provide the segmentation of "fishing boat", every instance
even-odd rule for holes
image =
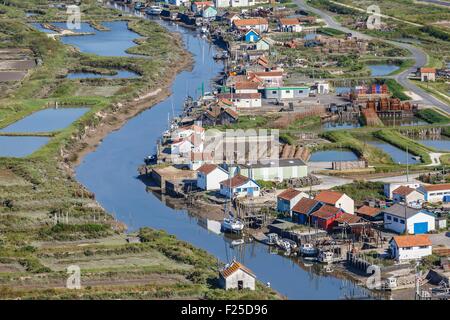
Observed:
[[[158,6],[151,6],[146,10],[146,14],[151,15],[160,15],[162,11],[162,9]]]
[[[237,233],[242,231],[244,228],[244,223],[241,221],[230,216],[229,218],[224,218],[221,224],[222,230],[225,232]]]
[[[318,256],[317,259],[319,262],[327,264],[333,263],[334,257],[334,256],[333,252],[329,251],[321,251]]]
[[[300,248],[300,252],[303,257],[316,257],[318,254],[318,250],[310,243],[304,243],[306,244],[302,244]]]
[[[298,246],[296,242],[290,239],[287,239],[283,238],[282,240],[289,243],[291,249],[296,249]]]
[[[147,156],[144,160],[145,164],[147,164],[147,165],[156,163],[157,159],[157,155],[155,154],[153,155]]]
[[[278,235],[275,233],[268,233],[266,238],[264,239],[263,243],[268,244],[266,245],[272,246],[276,245],[278,240]]]
[[[278,240],[277,244],[279,248],[285,251],[290,252],[291,248],[290,243],[287,241],[283,239],[279,239],[281,240]]]
[[[136,2],[134,6],[134,10],[139,11],[144,10],[145,8],[145,4],[141,2]]]

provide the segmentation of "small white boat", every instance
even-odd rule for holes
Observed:
[[[304,243],[306,244],[302,244],[300,248],[300,252],[303,257],[316,257],[318,254],[318,250],[310,243]]]
[[[288,242],[290,246],[291,249],[296,249],[298,245],[297,244],[296,242],[290,239],[283,239],[283,241]]]
[[[231,218],[224,218],[221,225],[223,231],[226,232],[233,232],[231,233],[237,232],[241,232],[244,228],[244,224],[242,221],[229,217]]]
[[[282,239],[277,242],[278,247],[282,249],[283,250],[290,252],[291,248],[290,243]]]
[[[265,239],[263,240],[263,244],[264,243],[270,246],[278,244],[277,243],[278,239],[278,235],[275,233],[271,233],[267,234]]]
[[[334,255],[333,252],[329,251],[321,251],[318,256],[317,260],[322,263],[330,264],[333,263],[333,259]]]
[[[232,240],[230,246],[233,247],[241,245],[245,243],[244,239],[235,239],[237,240]]]
[[[209,32],[209,30],[207,26],[202,26],[201,29],[201,33],[204,34],[208,34]]]
[[[146,11],[147,14],[150,15],[160,15],[162,11],[162,9],[158,6],[150,6]]]

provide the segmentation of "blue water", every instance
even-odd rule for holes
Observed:
[[[351,161],[358,160],[357,156],[354,152],[350,151],[332,150],[329,150],[325,151],[317,151],[312,153],[309,162],[322,162],[343,161]]]
[[[18,132],[34,133],[43,132],[49,132],[63,129],[79,118],[89,110],[89,108],[60,108],[58,109],[45,109],[34,113],[21,120],[18,121],[1,130],[0,132],[9,132],[7,133]]]
[[[434,148],[439,151],[443,151],[450,152],[450,139],[443,137],[439,138],[441,139],[421,139],[415,140],[418,142],[428,147],[430,147]]]
[[[18,137],[4,136],[0,136],[0,157],[24,157],[29,155],[44,145],[49,141],[49,137]]]
[[[46,33],[56,33],[53,30],[47,29],[43,27],[40,23],[31,23],[32,26],[39,31]]]
[[[383,150],[385,152],[391,156],[395,163],[404,164],[417,164],[422,162],[419,160],[415,160],[413,155],[409,153],[408,157],[406,152],[388,143],[381,141],[368,141],[368,143]]]
[[[413,126],[424,125],[428,124],[427,122],[421,119],[416,117],[411,117],[413,118],[403,118],[395,119],[395,120],[391,118],[381,118],[382,121],[384,125],[389,126]]]
[[[316,33],[308,33],[310,34],[306,34],[303,38],[305,40],[314,40],[315,38],[318,34]]]
[[[185,71],[179,74],[172,86],[172,95],[164,101],[145,111],[129,121],[119,130],[109,134],[94,152],[87,155],[76,170],[77,179],[96,195],[96,199],[105,209],[115,213],[117,217],[133,229],[146,226],[158,229],[163,229],[179,238],[207,251],[223,261],[228,261],[235,256],[253,271],[261,282],[270,282],[272,287],[292,299],[337,299],[354,289],[366,292],[352,283],[338,279],[329,274],[319,275],[305,270],[296,262],[279,255],[269,253],[269,247],[255,242],[242,246],[240,250],[229,246],[229,240],[199,225],[199,219],[191,215],[186,210],[175,210],[170,208],[153,194],[146,192],[146,187],[137,177],[137,169],[147,155],[152,154],[155,149],[155,142],[167,127],[167,115],[171,108],[173,102],[176,112],[180,112],[186,95],[198,96],[197,88],[204,82],[206,89],[211,91],[210,80],[223,70],[223,64],[212,59],[217,50],[194,32],[167,22],[161,21],[170,31],[179,31],[187,47],[195,56],[195,64],[192,71]]]
[[[69,73],[67,76],[68,79],[90,79],[95,78],[114,79],[126,79],[135,78],[139,77],[139,75],[133,72],[125,70],[120,70],[114,75],[105,75],[93,73]]]
[[[372,77],[373,76],[383,76],[388,75],[397,70],[401,68],[397,65],[389,64],[376,64],[374,65],[368,65],[369,70],[370,69]]]
[[[361,127],[361,124],[357,121],[329,121],[331,122],[326,122],[322,124],[321,128],[324,130],[329,131],[335,130],[352,129]]]
[[[87,23],[81,23],[81,29],[73,30],[75,32],[92,32],[96,34],[92,35],[87,35],[65,36],[60,37],[61,41],[65,44],[73,45],[79,49],[82,53],[90,53],[105,56],[136,56],[125,52],[128,49],[136,45],[133,40],[140,37],[140,35],[132,31],[128,30],[126,21],[116,21],[112,22],[103,22],[102,24],[111,30],[107,31],[98,31],[93,28]],[[51,33],[55,33],[52,31],[44,28],[40,25],[34,23],[33,26],[42,32]],[[52,25],[65,29],[68,29],[66,22],[56,22]]]

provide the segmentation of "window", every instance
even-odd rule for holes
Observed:
[[[286,90],[286,93],[290,93],[290,90]]]
[[[405,220],[401,219],[400,218],[400,223],[403,224],[405,224]]]
[[[422,249],[426,249],[430,246],[421,246],[418,248]]]
[[[393,218],[394,222],[398,222],[398,218],[395,217]]]
[[[298,90],[298,93],[303,93],[303,90]]]
[[[388,215],[386,216],[387,220],[392,220],[392,217]]]
[[[441,192],[439,193],[436,194],[438,195],[443,195],[443,193]]]
[[[437,194],[435,193],[430,193],[430,196],[435,196]]]
[[[277,94],[277,91],[272,91],[272,94]]]

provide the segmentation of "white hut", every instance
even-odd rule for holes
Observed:
[[[227,290],[232,289],[236,289],[240,290],[245,289],[255,290],[256,277],[252,271],[247,268],[237,261],[233,260],[230,264],[226,265],[220,272],[219,280],[221,287]]]

